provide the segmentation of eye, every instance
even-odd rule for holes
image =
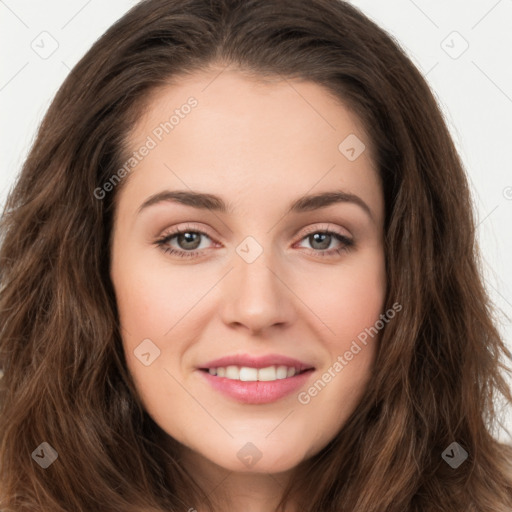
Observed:
[[[203,238],[212,240],[208,234],[191,226],[187,226],[181,229],[177,229],[159,239],[155,243],[163,252],[183,258],[197,258],[205,248],[200,246]],[[307,251],[312,255],[322,257],[331,256],[344,253],[354,247],[354,240],[340,233],[328,229],[310,228],[308,232],[302,236],[300,242],[305,241],[309,242],[312,248]],[[341,245],[337,247],[329,249],[333,241]],[[175,240],[176,246],[170,243]]]
[[[306,240],[314,249],[307,251],[314,255],[323,257],[341,254],[348,251],[354,247],[354,240],[338,232],[326,229],[311,228],[301,240],[301,241]],[[337,247],[327,250],[333,241],[342,244]]]
[[[201,238],[205,237],[211,240],[211,239],[205,232],[187,226],[186,228],[178,229],[168,234],[164,235],[164,237],[156,241],[156,245],[160,247],[163,252],[185,258],[189,258],[198,256],[201,243]],[[175,239],[179,247],[174,247],[169,243]]]

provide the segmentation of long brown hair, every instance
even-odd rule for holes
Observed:
[[[0,226],[0,366],[5,373],[0,382],[0,507],[5,511],[92,511],[189,510],[193,504],[212,507],[206,494],[179,462],[175,441],[168,438],[143,409],[125,363],[113,288],[109,277],[110,245],[117,187],[99,199],[94,192],[113,177],[128,157],[127,136],[140,116],[151,91],[196,70],[233,66],[253,76],[309,80],[321,85],[360,117],[373,144],[386,202],[385,242],[388,288],[385,310],[398,301],[404,308],[383,330],[372,378],[360,404],[336,437],[316,455],[300,464],[282,499],[299,495],[303,510],[309,512],[358,512],[499,511],[512,510],[512,447],[499,443],[495,436],[500,420],[496,403],[512,404],[512,396],[504,378],[507,351],[493,320],[495,311],[484,289],[471,200],[465,173],[436,101],[423,77],[392,38],[349,3],[332,0],[144,0],[129,11],[98,40],[66,78],[47,113],[19,177],[6,202]],[[456,441],[469,456],[456,470],[443,459],[443,453]],[[59,457],[45,470],[35,461],[34,450],[48,450],[48,444]]]

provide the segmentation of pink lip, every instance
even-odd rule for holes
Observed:
[[[288,378],[271,381],[242,381],[214,376],[203,370],[199,370],[199,372],[213,388],[238,401],[247,404],[261,404],[273,402],[282,398],[298,390],[307,380],[313,372],[313,368]]]
[[[299,371],[314,369],[313,365],[301,361],[293,358],[276,354],[270,354],[263,356],[257,357],[246,354],[235,354],[210,361],[198,367],[200,369],[206,369],[222,367],[226,367],[231,365],[258,368],[264,368],[270,366],[277,366],[282,365],[295,368]]]

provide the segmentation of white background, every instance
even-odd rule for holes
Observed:
[[[510,226],[512,219],[512,169],[510,151],[512,138],[512,0],[372,0],[353,0],[352,3],[394,36],[429,82],[441,106],[469,176],[478,217],[478,235],[484,258],[486,284],[493,300],[499,309],[500,329],[512,350],[512,324],[506,317],[512,318],[512,243]],[[133,0],[46,0],[42,2],[23,0],[0,0],[0,110],[0,207],[4,204],[7,192],[12,185],[31,144],[38,126],[54,94],[73,66],[107,28],[137,2]],[[511,437],[502,431],[499,438],[511,443]],[[512,411],[509,411],[507,428],[512,431]],[[57,48],[50,56],[46,55],[53,47]]]

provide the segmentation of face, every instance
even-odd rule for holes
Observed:
[[[113,233],[111,275],[117,299],[126,360],[144,407],[156,423],[194,456],[232,471],[285,472],[319,451],[334,437],[358,405],[371,374],[379,334],[367,335],[383,313],[386,283],[383,237],[384,201],[369,141],[356,117],[317,83],[293,81],[256,82],[233,70],[197,73],[154,93],[145,113],[131,133],[130,146],[139,155],[119,194]]]

